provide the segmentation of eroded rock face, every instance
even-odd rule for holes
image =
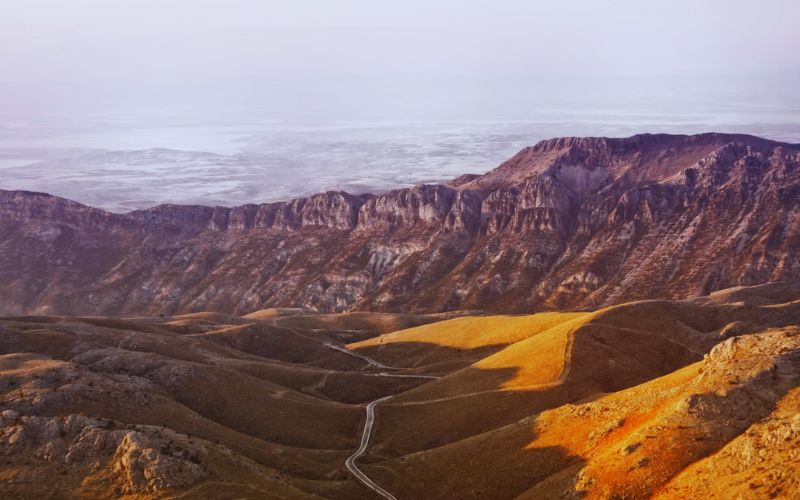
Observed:
[[[111,481],[115,484],[117,494],[157,494],[167,490],[186,488],[202,480],[207,472],[197,463],[198,447],[185,448],[175,445],[169,436],[176,435],[170,431],[164,431],[165,436],[153,435],[153,428],[146,427],[148,433],[126,430],[113,430],[113,422],[79,415],[70,415],[65,417],[23,416],[12,410],[5,410],[0,417],[0,454],[7,456],[30,456],[37,460],[87,474],[105,464],[113,474]]]
[[[186,459],[169,455],[161,452],[155,446],[164,446],[154,443],[140,432],[127,432],[117,447],[114,459],[114,470],[122,475],[125,480],[125,486],[122,493],[152,493],[165,489],[174,489],[185,488],[198,482],[204,475],[203,469],[198,465]]]
[[[166,205],[124,214],[112,214],[48,195],[0,190],[0,313],[150,314],[213,310],[241,313],[272,306],[302,306],[328,311],[360,309],[431,311],[466,308],[513,312],[555,307],[566,308],[596,307],[635,299],[692,297],[725,287],[800,278],[800,147],[741,135],[705,134],[695,136],[641,135],[625,139],[565,138],[540,142],[483,176],[464,176],[446,185],[423,185],[370,196],[331,192],[286,202],[228,208]]]
[[[443,185],[422,185],[407,189],[402,189],[375,196],[368,200],[360,210],[358,224],[359,229],[369,231],[389,231],[402,227],[420,226],[424,228],[431,227],[435,228],[442,227],[447,216],[450,212],[456,197],[456,190]]]

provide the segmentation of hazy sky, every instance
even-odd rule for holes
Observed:
[[[800,82],[800,0],[675,0],[655,2],[638,0],[396,0],[27,0],[4,3],[0,20],[0,121],[57,121],[97,115],[109,117],[185,116],[234,120],[244,109],[264,119],[344,118],[435,118],[502,116],[518,102],[519,106],[558,107],[575,95],[575,103],[601,101],[613,106],[615,99],[652,98],[656,91],[691,94],[711,85],[717,91],[747,87],[749,92],[777,95]],[[606,83],[619,77],[625,84]],[[706,84],[707,78],[726,84]]]

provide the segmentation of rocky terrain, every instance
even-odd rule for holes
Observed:
[[[354,478],[344,466],[359,444],[368,404],[373,408],[374,428],[358,467],[385,492],[398,498],[793,498],[800,494],[800,288],[794,283],[725,290],[689,300],[633,302],[589,312],[550,312],[519,316],[420,316],[380,313],[319,314],[300,309],[268,309],[243,317],[213,313],[150,318],[36,316],[0,318],[0,496],[7,498],[374,498],[376,494]]]
[[[367,310],[421,312],[468,309],[502,312],[593,308],[642,298],[686,298],[731,286],[800,279],[800,147],[742,135],[704,134],[695,136],[639,135],[624,139],[568,138],[548,140],[526,149],[484,176],[463,176],[447,184],[418,186],[369,196],[332,191],[286,202],[229,208],[167,205],[117,215],[49,195],[16,191],[0,192],[0,314],[176,314],[203,310],[243,314],[266,307],[306,307],[321,311]]]

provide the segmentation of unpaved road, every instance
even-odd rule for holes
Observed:
[[[347,459],[345,463],[347,469],[358,479],[365,485],[386,499],[395,500],[397,498],[373,481],[360,470],[356,464],[355,461],[366,452],[372,432],[375,416],[375,408],[379,403],[389,399],[393,396],[387,396],[368,403],[366,410],[366,419],[359,448],[350,456]]]
[[[369,478],[364,472],[360,470],[356,464],[356,460],[364,454],[368,448],[375,420],[375,407],[380,403],[389,399],[394,396],[389,395],[375,400],[369,403],[366,407],[366,418],[359,448],[351,455],[347,459],[345,463],[346,468],[360,481],[366,486],[384,498],[391,500],[397,500],[396,497]],[[387,366],[367,356],[351,351],[345,347],[326,342],[324,345],[335,350],[358,358],[375,367],[387,370],[396,370],[401,368]],[[380,372],[374,376],[432,379],[437,379],[441,377],[428,375],[400,374],[384,372]]]
[[[399,370],[403,368],[387,366],[367,356],[352,351],[343,346],[325,342],[324,345],[332,349],[360,359],[375,367],[387,370]],[[438,379],[441,377],[429,375],[405,374],[399,374],[393,373],[381,372],[376,374],[367,374],[373,376],[378,376],[404,378]]]
[[[343,346],[338,345],[327,342],[325,342],[324,345],[332,349],[349,355],[361,359],[371,365],[381,369],[386,369],[393,370],[398,368],[388,366],[381,363],[369,357],[352,351]]]

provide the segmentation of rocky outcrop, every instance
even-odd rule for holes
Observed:
[[[384,231],[391,231],[402,227],[441,228],[454,203],[456,196],[456,190],[443,185],[420,185],[412,188],[392,191],[370,198],[361,208],[358,219],[358,228],[362,230],[379,232]]]
[[[190,445],[184,437],[170,431],[159,431],[156,436],[153,428],[144,427],[148,433],[128,430],[113,430],[115,422],[73,414],[65,417],[23,416],[13,410],[5,410],[0,417],[0,452],[5,456],[28,456],[32,459],[81,475],[91,476],[93,468],[98,469],[102,463],[113,473],[111,480],[118,495],[140,494],[161,496],[164,491],[187,488],[202,480],[208,474],[199,463],[199,454],[204,453],[198,445]],[[176,438],[183,440],[183,445],[175,445]]]
[[[203,469],[197,464],[185,458],[172,456],[168,448],[159,443],[154,443],[142,434],[137,432],[127,432],[117,447],[114,459],[114,470],[122,475],[124,479],[123,493],[152,493],[166,489],[182,489],[197,483],[204,475]]]
[[[166,205],[124,214],[113,214],[44,194],[0,190],[0,313],[152,314],[210,310],[244,313],[270,306],[300,306],[330,311],[361,309],[424,311],[467,308],[515,312],[554,307],[569,308],[596,307],[635,299],[692,297],[725,287],[800,279],[800,147],[742,135],[704,134],[695,136],[641,135],[625,139],[565,138],[544,141],[523,151],[484,176],[464,176],[446,185],[422,185],[371,196],[329,192],[286,202],[228,208]]]

